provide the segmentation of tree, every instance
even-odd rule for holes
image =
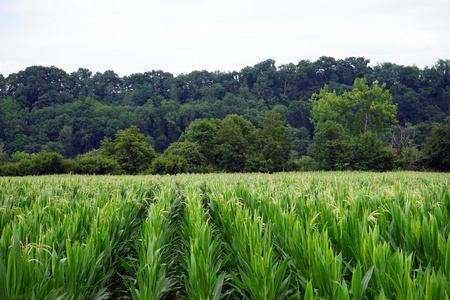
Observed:
[[[337,60],[336,73],[338,74],[340,83],[346,85],[351,86],[356,78],[368,77],[372,77],[372,69],[368,65],[370,62],[370,60],[363,57],[349,57],[342,60],[342,59]]]
[[[427,162],[428,166],[434,169],[444,171],[450,171],[450,124],[444,125],[445,124],[434,123],[431,132],[424,145],[423,149],[424,153],[428,156]]]
[[[310,119],[311,115],[310,116],[312,106],[311,103],[304,101],[293,101],[289,104],[288,109],[288,113],[287,120],[291,126],[292,126],[296,128],[304,127],[308,129],[312,128],[311,127]]]
[[[206,165],[206,161],[205,156],[201,153],[201,149],[198,143],[189,141],[178,141],[173,143],[165,150],[164,154],[169,155],[180,156],[186,159],[188,166],[187,171],[196,173],[201,171],[203,166]]]
[[[212,162],[214,161],[214,157],[215,145],[214,138],[216,134],[221,121],[217,119],[213,119],[209,120],[205,119],[197,119],[187,127],[185,134],[180,137],[179,141],[188,141],[197,143],[200,147],[202,153],[207,161]]]
[[[366,78],[355,78],[354,89],[350,92],[344,93],[343,97],[348,99],[352,109],[347,117],[347,126],[351,134],[355,135],[361,133],[366,134],[370,131],[380,137],[384,135],[387,129],[391,128],[391,125],[397,123],[396,117],[397,113],[397,109],[396,105],[392,104],[392,97],[388,90],[383,91],[385,85],[384,83],[380,88],[377,81],[372,88],[368,87]]]
[[[350,145],[350,138],[345,132],[343,126],[334,120],[326,120],[323,122],[319,122],[315,127],[315,134],[312,144],[308,150],[309,154],[315,158],[319,164],[319,168],[327,170],[343,169],[343,166],[348,165],[347,153]]]
[[[431,130],[423,127],[428,125],[422,122],[420,125],[413,125],[407,122],[404,126],[399,124],[396,125],[387,135],[389,146],[391,149],[393,160],[395,167],[405,170],[418,170],[422,166],[424,157],[423,152],[419,150],[419,144],[424,142],[425,136]],[[417,141],[421,141],[418,144]]]
[[[122,80],[113,70],[108,70],[103,73],[98,72],[92,77],[91,82],[91,88],[93,92],[93,97],[97,100],[103,103],[110,103],[114,101],[116,95],[120,93],[122,84]]]
[[[270,171],[280,171],[284,170],[284,165],[287,160],[291,144],[291,139],[287,135],[284,123],[278,113],[267,113],[265,117],[259,124],[262,129],[260,133],[260,146],[261,152],[267,162],[272,166]]]
[[[11,97],[8,97],[0,100],[0,138],[2,138],[8,142],[12,142],[17,135],[23,133],[26,123],[20,113],[20,107],[18,102]]]
[[[312,103],[307,101],[313,93],[319,94],[325,83],[330,86],[320,94],[334,98],[336,102],[325,101],[318,105],[329,105],[328,109],[320,110],[322,121],[333,120],[342,125],[346,133],[355,136],[379,130],[378,137],[387,129],[378,126],[387,120],[378,122],[377,118],[386,116],[386,111],[394,111],[391,103],[397,104],[397,118],[403,125],[408,122],[413,124],[438,122],[442,123],[450,115],[450,60],[440,60],[434,65],[423,69],[386,63],[370,68],[368,59],[361,57],[342,58],[322,57],[314,62],[303,60],[296,64],[288,64],[277,67],[274,60],[268,59],[239,71],[225,72],[194,71],[187,75],[181,74],[176,77],[163,71],[153,71],[121,77],[113,71],[97,73],[81,68],[69,74],[55,67],[34,66],[6,77],[0,76],[0,139],[8,153],[16,150],[32,152],[38,152],[48,143],[60,142],[64,147],[65,155],[72,156],[98,148],[104,136],[113,137],[116,132],[134,125],[140,129],[157,152],[162,153],[172,142],[177,141],[186,128],[200,118],[221,120],[232,114],[241,115],[255,126],[270,111],[280,112],[282,120],[298,130],[305,126],[312,138],[314,127],[308,119],[320,120],[311,115]],[[207,161],[213,163],[215,145],[210,138],[207,142],[199,142]],[[386,96],[387,103],[371,103],[371,96],[378,98],[377,91]],[[384,81],[392,97],[392,103],[382,85]],[[253,166],[266,159],[258,154]],[[68,130],[64,130],[65,126],[72,127],[72,139]],[[380,82],[377,89],[373,83],[376,79]],[[367,78],[367,84],[361,80],[361,76]],[[335,96],[326,94],[335,90]],[[297,158],[304,154],[301,150]]]
[[[62,129],[60,130],[58,138],[58,142],[64,147],[64,152],[66,156],[66,157],[70,157],[74,155],[74,147],[73,145],[74,141],[73,132],[72,134],[73,128],[70,126],[64,125]]]
[[[2,143],[0,143],[0,165],[4,164],[5,162],[9,161],[9,156],[7,152],[5,152],[4,144]]]
[[[250,143],[248,136],[255,130],[255,127],[241,116],[235,115],[229,115],[222,121],[216,134],[214,140],[216,144],[215,149],[215,156],[218,167],[222,170],[230,172],[237,172],[242,171],[245,165],[246,157],[246,151],[248,150]]]
[[[154,159],[151,167],[148,171],[152,174],[157,174],[162,175],[169,174],[173,175],[187,172],[188,168],[188,164],[185,158],[181,156],[169,154],[167,155],[161,155]]]
[[[310,100],[312,104],[311,115],[312,119],[311,120],[314,126],[316,131],[319,126],[327,121],[332,121],[341,124],[351,108],[351,104],[347,98],[337,95],[335,91],[329,92],[327,84],[321,89],[319,94],[313,94]]]
[[[378,135],[372,132],[369,132],[365,134],[360,134],[351,138],[351,155],[349,160],[353,169],[364,171],[372,170],[375,171],[385,171],[393,168],[393,164],[389,148],[385,147],[385,143],[380,139]]]
[[[123,171],[129,174],[136,174],[149,168],[153,159],[155,158],[156,154],[153,148],[144,141],[145,137],[141,134],[136,126],[131,126],[130,128],[116,132],[114,142],[110,138],[106,138],[102,141],[100,151],[101,155],[112,158],[118,162]]]
[[[7,94],[6,89],[6,81],[3,75],[1,73],[0,75],[0,99],[5,98]]]
[[[96,157],[83,157],[78,160],[77,168],[76,172],[83,174],[121,174],[121,169],[117,161],[113,160],[113,159],[100,156]]]
[[[367,84],[366,79],[355,79],[354,88],[351,92],[346,92],[339,97],[335,91],[329,93],[327,84],[318,94],[313,94],[310,100],[313,105],[311,113],[312,119],[315,129],[315,136],[309,153],[316,158],[322,168],[329,169],[355,168],[360,169],[374,168],[379,169],[385,169],[372,155],[385,156],[386,151],[377,139],[383,137],[387,129],[396,122],[396,106],[392,104],[392,97],[388,91],[383,91],[384,85],[380,88],[377,82],[371,89]],[[366,145],[372,145],[373,153],[369,154]],[[364,162],[370,158],[370,162]]]
[[[288,125],[286,133],[291,140],[291,150],[289,155],[290,159],[295,159],[307,154],[307,150],[311,142],[311,137],[308,129],[304,127],[296,128],[289,126]]]

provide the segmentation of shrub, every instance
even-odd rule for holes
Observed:
[[[318,165],[317,163],[312,157],[303,155],[300,159],[289,160],[287,163],[286,170],[289,171],[313,171],[318,169]]]
[[[58,174],[69,173],[67,172],[73,171],[73,163],[64,159],[60,154],[52,152],[42,152],[35,155],[27,155],[21,154],[16,155],[17,153],[13,154],[13,156],[21,156],[20,161],[4,164],[0,169],[0,176],[18,176],[35,175]]]
[[[185,158],[181,156],[175,155],[162,155],[153,160],[152,165],[148,173],[155,174],[161,174],[159,175],[168,174],[176,174],[183,173],[187,172],[188,168],[188,164]]]
[[[77,172],[83,174],[120,174],[121,170],[118,162],[112,159],[100,156],[98,157],[85,157],[79,160],[77,167]]]
[[[423,148],[424,153],[428,156],[427,165],[431,168],[442,171],[450,171],[450,124],[444,125],[445,124],[434,123],[430,134],[427,138]]]
[[[62,155],[58,153],[52,152],[41,152],[31,161],[32,163],[31,167],[35,171],[32,173],[37,175],[52,174],[59,174],[66,173],[66,170],[64,168],[64,159]]]

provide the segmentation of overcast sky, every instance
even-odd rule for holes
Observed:
[[[90,69],[94,73],[98,71],[113,70],[121,76],[159,69],[176,75],[196,70],[221,71],[237,71],[269,58],[274,59],[277,65],[299,62],[304,59],[315,61],[321,56],[331,56],[337,59],[353,56],[363,56],[371,61],[371,66],[385,61],[404,65],[431,66],[439,59],[450,59],[450,0],[379,0],[375,1],[351,0],[330,1],[326,0],[272,0],[102,0],[0,0],[0,74],[6,76],[32,65],[56,66],[70,73],[81,67]]]

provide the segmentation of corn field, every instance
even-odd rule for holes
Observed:
[[[312,173],[180,175],[174,176],[55,176],[0,178],[0,299],[288,299],[448,299],[450,294],[450,174],[401,172],[395,173],[316,172]]]

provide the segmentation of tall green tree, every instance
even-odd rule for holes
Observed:
[[[428,162],[428,166],[434,169],[444,171],[450,171],[450,124],[444,125],[445,124],[434,123],[430,135],[427,139],[424,145],[423,150],[428,157],[427,164]]]
[[[270,167],[270,171],[276,172],[284,170],[284,165],[287,160],[291,145],[291,139],[288,137],[284,123],[281,119],[280,114],[276,113],[267,113],[265,117],[259,124],[262,129],[260,135],[260,146],[261,152]]]
[[[184,134],[180,137],[179,142],[188,141],[196,143],[200,146],[200,150],[203,155],[208,162],[215,162],[214,156],[215,148],[216,144],[214,140],[215,137],[221,122],[220,120],[216,119],[206,120],[208,119],[198,119],[189,125]]]
[[[195,173],[201,172],[204,167],[207,163],[205,157],[201,151],[200,145],[198,143],[185,140],[184,142],[178,141],[173,143],[165,150],[164,155],[171,155],[180,156],[186,159],[188,166],[187,171]]]
[[[310,100],[313,106],[311,114],[315,130],[315,134],[310,152],[319,162],[321,167],[327,169],[341,169],[345,168],[368,169],[386,169],[387,165],[382,162],[386,160],[386,153],[382,144],[377,140],[384,136],[387,130],[397,122],[396,117],[397,112],[396,107],[392,102],[392,97],[388,90],[383,90],[385,86],[379,87],[377,82],[372,88],[368,86],[365,78],[355,80],[354,89],[339,96],[335,91],[329,93],[327,85],[318,94],[314,94]],[[370,149],[365,145],[373,145]],[[368,159],[371,162],[363,162]],[[372,153],[367,153],[371,149]]]
[[[329,87],[326,85],[320,90],[319,94],[313,94],[310,100],[312,104],[311,115],[312,119],[311,120],[316,130],[323,123],[327,121],[332,121],[338,124],[343,124],[345,117],[351,109],[351,104],[348,98],[341,96],[337,96],[336,91],[330,92]]]
[[[379,136],[383,136],[386,132],[393,124],[397,123],[396,117],[397,113],[397,107],[392,102],[392,97],[389,91],[384,89],[386,85],[384,84],[380,87],[377,81],[372,87],[368,87],[366,78],[356,78],[354,84],[354,89],[350,92],[344,93],[343,98],[347,98],[351,108],[350,112],[347,116],[347,127],[351,134],[355,135],[361,133],[365,134],[369,131]]]
[[[309,154],[316,159],[321,169],[330,170],[341,169],[345,169],[345,166],[349,164],[348,157],[348,153],[351,145],[350,138],[346,133],[342,125],[334,120],[326,120],[318,123],[315,127],[315,135],[313,139],[313,142],[308,150]]]
[[[256,129],[252,124],[241,116],[235,115],[229,115],[222,121],[216,134],[214,140],[216,144],[215,149],[215,158],[219,168],[228,172],[242,172],[244,168],[246,160],[246,153],[251,145],[252,142],[250,136]]]
[[[117,161],[122,169],[129,174],[136,174],[145,170],[150,167],[153,159],[155,158],[156,154],[153,148],[144,141],[145,137],[141,134],[136,126],[131,126],[130,128],[123,130],[119,130],[115,135],[115,139],[106,138],[102,141],[100,151],[101,155],[111,158]]]

